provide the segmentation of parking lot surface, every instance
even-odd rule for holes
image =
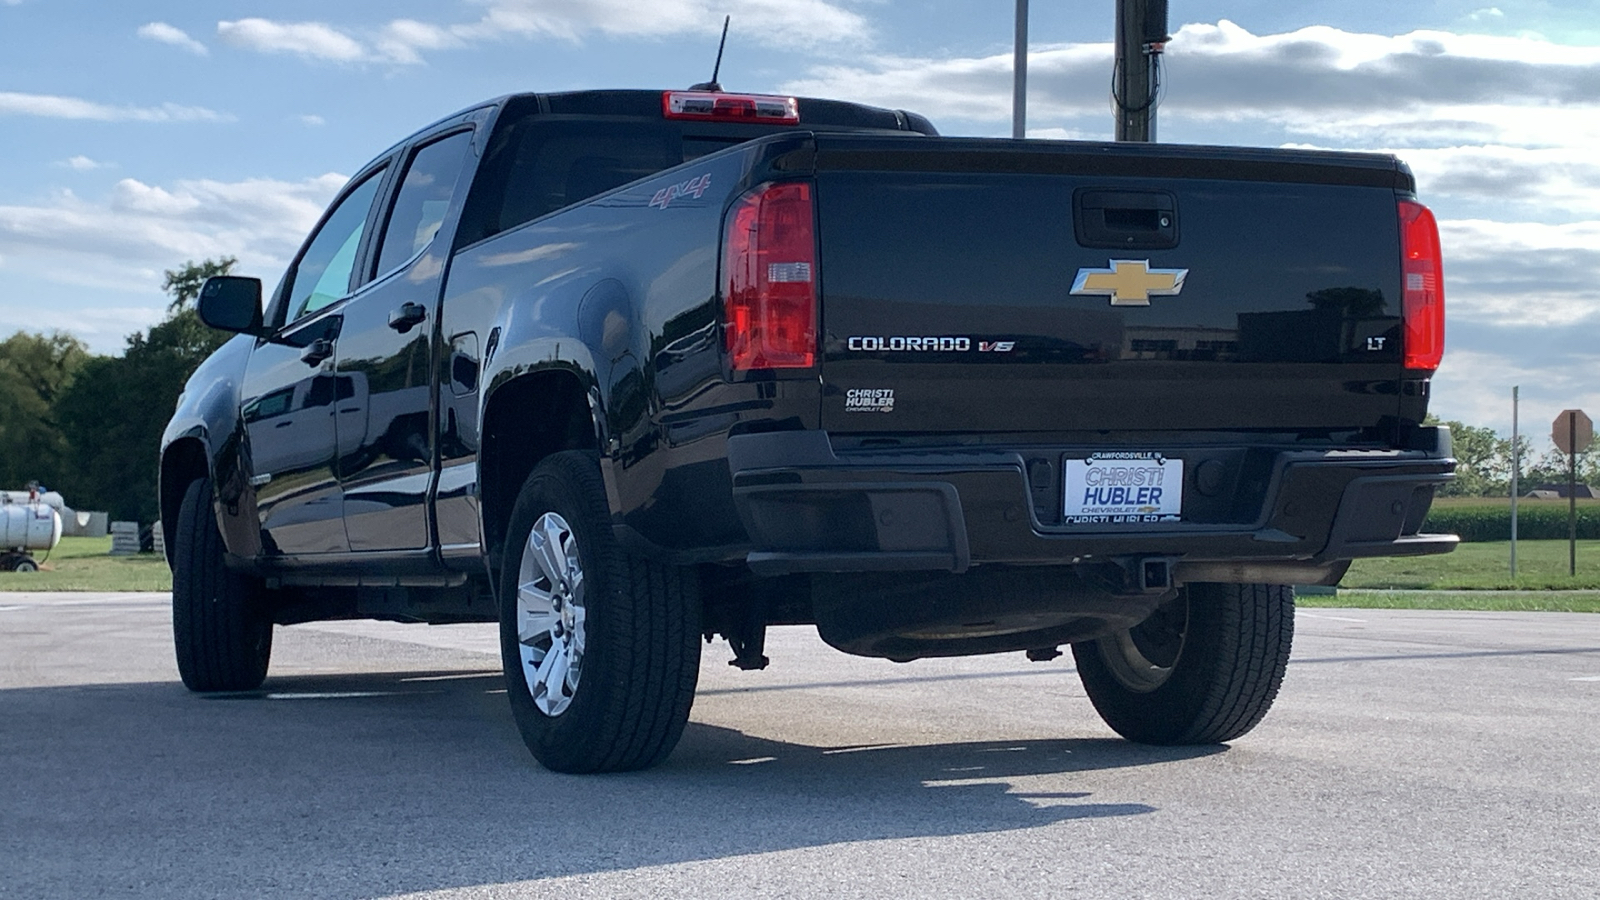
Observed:
[[[1098,721],[1066,658],[1031,664],[1021,654],[900,664],[842,656],[805,628],[773,629],[765,672],[735,671],[721,642],[707,646],[693,719],[679,748],[660,769],[618,776],[578,777],[545,773],[521,746],[506,705],[492,627],[329,623],[278,628],[272,673],[261,692],[208,699],[183,690],[172,662],[168,600],[164,594],[0,594],[0,897],[741,897],[1251,897],[1586,898],[1600,897],[1600,616],[1313,609],[1298,613],[1295,653],[1278,705],[1258,729],[1228,747],[1147,748],[1120,741]]]

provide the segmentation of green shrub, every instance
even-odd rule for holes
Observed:
[[[1511,521],[1509,500],[1499,500],[1479,503],[1435,503],[1422,528],[1426,532],[1458,534],[1465,542],[1505,541],[1510,539]],[[1519,503],[1518,538],[1530,540],[1565,540],[1568,536],[1568,506],[1566,502],[1535,501]],[[1577,508],[1577,538],[1582,539],[1600,539],[1600,504],[1580,501]]]

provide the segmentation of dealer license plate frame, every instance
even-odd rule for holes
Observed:
[[[1066,525],[1140,525],[1169,524],[1182,521],[1184,460],[1155,451],[1104,451],[1087,455],[1064,454],[1062,465],[1062,522]]]

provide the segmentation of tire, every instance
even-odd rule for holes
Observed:
[[[261,686],[268,670],[272,640],[272,622],[263,609],[261,593],[254,580],[225,568],[222,541],[212,508],[212,481],[207,477],[189,484],[179,511],[173,559],[173,631],[177,664],[184,686],[195,692],[249,691]]]
[[[1102,639],[1072,645],[1082,683],[1097,712],[1114,731],[1133,742],[1161,745],[1213,744],[1234,740],[1254,728],[1269,710],[1279,690],[1290,655],[1293,630],[1294,588],[1285,585],[1190,584],[1142,624]]]
[[[36,572],[40,570],[38,564],[34,559],[24,556],[18,558],[14,563],[11,570],[15,572]]]
[[[694,571],[655,563],[625,552],[615,540],[603,482],[593,454],[568,450],[543,459],[524,483],[511,515],[499,586],[502,655],[511,710],[526,745],[542,765],[557,772],[586,773],[638,770],[656,765],[674,749],[688,720],[698,676],[700,645],[700,605]]]

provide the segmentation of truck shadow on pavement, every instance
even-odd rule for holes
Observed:
[[[1071,777],[1076,773],[1157,766],[1217,753],[1225,748],[1150,748],[1106,738],[818,748],[692,722],[674,756],[654,771],[607,776],[563,776],[545,771],[527,754],[512,724],[498,671],[451,670],[273,677],[260,692],[201,698],[170,682],[0,690],[0,831],[9,836],[8,880],[21,897],[107,895],[356,897],[507,883],[874,840],[988,833],[1155,812],[1155,807],[1126,799],[1100,800]],[[1053,775],[1047,791],[1017,781]]]

